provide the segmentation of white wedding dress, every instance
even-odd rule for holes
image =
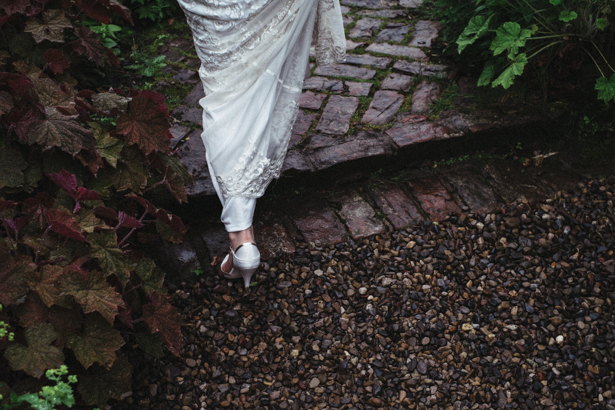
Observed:
[[[279,177],[284,161],[292,129],[298,110],[298,104],[308,63],[310,46],[314,45],[318,64],[329,64],[345,60],[345,39],[339,0],[179,0],[193,33],[196,50],[202,64],[199,72],[206,95],[200,102],[203,108],[203,138],[208,164],[214,185],[224,207],[222,218],[228,232],[247,229],[251,224],[256,199],[262,195],[272,179]]]

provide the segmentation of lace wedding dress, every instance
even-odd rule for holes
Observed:
[[[308,62],[310,46],[314,46],[318,64],[327,64],[344,61],[345,55],[345,41],[339,0],[178,0],[192,30],[197,53],[202,63],[199,73],[203,83],[206,96],[200,102],[203,108],[203,136],[207,159],[221,199],[232,197],[257,198],[261,196],[272,179],[279,177],[285,157],[292,129],[298,110],[298,103]]]

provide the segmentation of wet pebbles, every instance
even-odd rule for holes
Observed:
[[[180,359],[168,355],[157,360],[144,354],[133,357],[136,364],[132,396],[116,408],[190,409],[211,408],[261,408],[292,409],[315,408],[417,408],[470,409],[505,408],[583,408],[615,409],[615,320],[612,313],[615,300],[615,266],[613,252],[613,201],[615,178],[582,184],[572,193],[560,193],[543,203],[515,203],[489,214],[452,216],[437,225],[429,222],[409,229],[315,249],[299,242],[295,255],[265,262],[253,288],[245,294],[239,281],[228,282],[215,275],[173,290],[173,303],[183,312],[184,356]]]

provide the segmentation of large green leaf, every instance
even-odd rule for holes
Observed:
[[[504,89],[508,89],[513,83],[515,77],[521,75],[523,72],[524,68],[528,61],[525,53],[520,53],[516,58],[502,74],[492,82],[492,87],[496,87],[497,85],[501,85]]]
[[[458,53],[461,53],[467,46],[472,44],[486,33],[487,33],[489,24],[493,16],[494,15],[489,16],[486,20],[484,16],[481,15],[473,17],[469,22],[467,26],[457,40],[458,48]]]
[[[564,11],[561,11],[559,16],[559,20],[565,22],[569,22],[576,19],[579,15],[574,11],[562,10]]]
[[[100,366],[94,365],[91,370],[90,374],[83,375],[79,375],[79,381],[78,390],[86,404],[91,406],[95,405],[101,408],[107,408],[106,403],[110,398],[121,400],[130,393],[131,385],[132,367],[126,358],[120,354],[110,370],[108,370]]]
[[[83,332],[76,334],[69,334],[67,338],[67,347],[73,350],[78,361],[87,369],[95,362],[110,369],[116,359],[116,352],[124,345],[124,341],[119,332],[112,327],[104,318],[99,315],[94,313],[87,316]]]
[[[165,274],[162,270],[155,265],[154,261],[148,258],[142,258],[140,261],[135,271],[142,281],[144,290],[148,293],[153,291],[164,293],[166,290],[163,285]]]
[[[532,36],[532,30],[526,29],[521,30],[519,23],[510,22],[506,22],[496,30],[496,37],[492,42],[490,48],[493,52],[494,55],[498,55],[508,50],[508,59],[514,59],[518,52],[520,47],[524,47],[526,42]]]
[[[603,100],[608,103],[611,100],[615,99],[615,74],[609,79],[603,77],[599,78],[596,83],[595,88],[598,92],[598,98]]]
[[[100,266],[107,275],[115,274],[124,286],[128,281],[131,272],[136,266],[129,257],[125,255],[123,251],[118,246],[116,233],[112,231],[103,231],[99,233],[95,232],[88,237],[91,247],[90,256],[97,258]]]
[[[74,215],[74,220],[84,232],[91,233],[96,230],[107,229],[112,229],[105,224],[102,220],[96,217],[91,209],[86,208],[82,208],[78,213]]]
[[[487,62],[485,66],[483,71],[480,76],[477,83],[478,86],[485,86],[489,84],[494,76],[495,76],[496,71],[496,67],[494,63],[492,62]]]
[[[21,370],[34,377],[40,378],[47,369],[58,368],[64,363],[64,356],[61,350],[57,347],[50,344],[61,335],[56,332],[51,324],[47,323],[33,326],[25,330],[25,335],[28,346],[16,343],[10,346],[5,351],[4,356],[8,361],[12,369],[16,371]]]
[[[62,278],[59,285],[63,293],[73,296],[76,302],[80,304],[84,313],[98,312],[112,325],[118,312],[118,307],[125,305],[120,294],[116,292],[110,284],[106,282],[107,275],[100,271],[91,271],[84,274],[80,272],[72,271],[65,274]]]
[[[25,181],[23,171],[27,168],[28,164],[24,159],[20,151],[10,148],[4,147],[0,147],[0,189],[7,187],[18,187],[23,185]]]
[[[101,157],[103,157],[114,169],[117,165],[117,161],[121,158],[121,152],[125,145],[125,143],[116,138],[110,136],[108,132],[104,131],[101,127],[94,123],[90,123],[96,142],[96,148]]]

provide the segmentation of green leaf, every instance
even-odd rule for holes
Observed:
[[[525,52],[517,56],[515,60],[509,66],[497,79],[492,82],[492,87],[496,87],[497,85],[501,85],[504,89],[508,89],[513,83],[515,77],[521,75],[523,72],[524,68],[528,61]]]
[[[80,272],[73,271],[67,273],[63,276],[59,285],[63,293],[73,296],[76,302],[81,305],[84,313],[99,312],[112,326],[119,307],[124,306],[124,302],[122,298],[106,280],[107,275],[99,271],[91,271],[84,274]]]
[[[163,293],[167,291],[166,290],[163,285],[165,274],[162,270],[155,265],[154,261],[148,258],[144,258],[140,260],[135,272],[143,282],[143,288],[148,294],[152,291]]]
[[[549,2],[553,5],[558,5],[560,4],[562,0],[549,0]]]
[[[496,37],[492,42],[490,48],[493,52],[494,55],[498,55],[507,50],[508,50],[508,59],[514,59],[518,52],[520,47],[524,47],[526,42],[532,35],[532,30],[528,29],[521,30],[519,23],[506,22],[496,30]]]
[[[63,268],[56,265],[45,265],[38,271],[34,271],[28,272],[25,277],[31,290],[36,292],[47,307],[51,307],[53,305],[68,306],[68,302],[65,295],[61,295],[60,289],[56,286],[60,277],[63,275]]]
[[[148,332],[140,332],[136,334],[136,340],[138,344],[138,347],[147,353],[157,358],[163,357],[163,351],[162,347],[163,339],[159,333],[151,334]]]
[[[112,327],[106,320],[99,315],[95,314],[90,314],[86,318],[83,332],[78,334],[69,334],[67,338],[67,347],[73,350],[78,361],[87,369],[95,362],[110,369],[116,359],[116,353],[125,343],[119,332]]]
[[[117,168],[117,160],[121,158],[121,152],[125,145],[125,143],[118,139],[110,136],[110,134],[102,129],[98,124],[90,123],[96,142],[96,148],[100,156],[104,158],[112,167]]]
[[[4,356],[8,361],[12,369],[16,371],[21,370],[36,378],[40,378],[47,369],[59,368],[64,362],[64,356],[61,350],[57,347],[50,344],[61,335],[56,332],[51,324],[47,323],[45,324],[35,325],[25,330],[25,337],[28,345],[27,347],[21,344],[13,344],[6,349]]]
[[[485,66],[483,71],[479,77],[477,85],[480,86],[485,86],[489,84],[494,76],[495,76],[496,68],[494,63],[490,62],[488,62]]]
[[[596,27],[601,30],[604,30],[608,25],[609,24],[607,19],[603,18],[600,18],[596,20]]]
[[[104,231],[99,233],[95,232],[88,237],[91,247],[90,254],[93,258],[97,258],[100,266],[107,275],[115,274],[124,286],[127,283],[131,272],[135,267],[132,261],[118,246],[116,233],[112,231]]]
[[[139,149],[135,146],[130,146],[123,150],[124,154],[114,173],[114,183],[118,192],[124,191],[129,189],[138,193],[146,186],[149,175],[149,171],[145,157]]]
[[[84,232],[91,233],[98,229],[112,229],[105,224],[102,220],[96,217],[91,209],[82,208],[78,213],[74,215],[74,220]]]
[[[603,100],[608,103],[611,100],[615,99],[615,74],[609,79],[603,77],[599,78],[596,83],[595,88],[598,92],[598,98]]]
[[[27,168],[28,164],[24,159],[20,151],[10,148],[4,147],[0,147],[0,189],[7,187],[18,187],[23,185],[25,181],[23,171]]]
[[[96,365],[93,366],[90,374],[80,375],[79,380],[78,390],[86,404],[91,406],[95,405],[101,408],[106,408],[106,402],[111,398],[118,400],[122,400],[129,393],[131,388],[132,368],[127,359],[120,354],[110,370],[104,368]]]
[[[574,11],[570,11],[565,10],[561,11],[559,16],[559,20],[565,22],[569,22],[576,19],[579,15]]]
[[[493,16],[493,15],[486,19],[481,15],[473,17],[469,22],[468,25],[464,30],[457,40],[458,48],[458,53],[460,53],[469,45],[473,44],[476,40],[484,35],[488,31],[488,27],[489,23]]]

